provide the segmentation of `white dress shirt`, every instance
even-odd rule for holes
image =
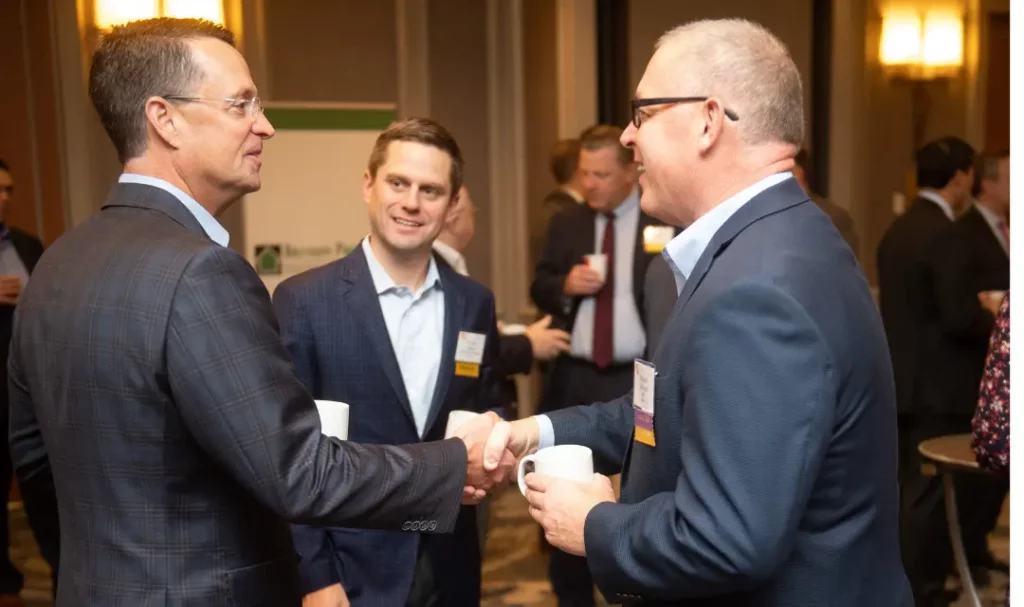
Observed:
[[[646,336],[634,294],[634,263],[640,211],[638,189],[634,188],[624,202],[614,212],[614,267],[608,270],[614,272],[613,316],[613,362],[618,363],[629,363],[645,352]],[[596,307],[596,297],[590,296],[582,300],[573,325],[570,354],[577,358],[592,361]],[[601,253],[607,217],[602,213],[598,213],[595,218],[594,228],[595,238],[595,253]]]
[[[955,221],[955,215],[950,204],[936,191],[929,189],[924,189],[919,191],[918,196],[934,203],[940,207],[940,208],[949,219],[951,221]]]
[[[423,437],[434,395],[443,347],[445,312],[444,292],[435,260],[431,257],[425,282],[415,294],[406,286],[397,285],[377,259],[367,236],[361,243],[378,297],[391,342],[399,367],[419,436]]]
[[[683,286],[695,267],[697,262],[717,232],[739,209],[756,196],[771,187],[792,177],[792,173],[787,171],[769,176],[748,187],[719,204],[699,218],[679,234],[663,249],[662,253],[676,278],[677,294],[681,293]],[[538,449],[555,445],[554,429],[547,415],[536,415],[540,430]]]
[[[435,239],[433,243],[433,250],[443,258],[455,271],[464,276],[468,276],[468,267],[464,256],[454,248],[438,239]]]
[[[229,233],[212,215],[193,198],[177,187],[163,180],[153,177],[130,173],[124,173],[119,178],[119,183],[133,183],[147,185],[161,189],[175,196],[191,213],[198,221],[210,239],[225,247],[229,244]]]

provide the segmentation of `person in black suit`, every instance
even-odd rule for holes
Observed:
[[[9,165],[0,158],[0,413],[6,421],[9,413],[9,401],[7,385],[7,359],[14,314],[20,293],[45,249],[39,239],[7,223],[8,213],[14,190],[14,181]],[[19,488],[29,521],[42,555],[51,567],[54,586],[57,578],[59,554],[59,527],[52,478],[40,478]],[[23,585],[23,576],[10,560],[7,550],[9,546],[9,530],[6,509],[0,529],[0,545],[5,549],[0,560],[0,595],[18,595]],[[13,473],[9,449],[3,448],[0,457],[0,485],[5,493],[11,485]]]
[[[583,186],[578,168],[580,144],[578,139],[563,139],[556,142],[552,148],[549,160],[549,167],[557,187],[546,195],[542,201],[540,229],[534,231],[531,244],[531,262],[536,264],[543,252],[546,230],[550,225],[552,218],[561,210],[578,206],[584,203]]]
[[[951,598],[943,589],[949,566],[948,559],[941,558],[941,542],[948,542],[942,523],[941,487],[920,473],[921,461],[916,448],[922,440],[941,434],[969,431],[969,413],[966,419],[967,426],[949,409],[944,393],[947,389],[945,377],[934,375],[935,365],[928,360],[939,346],[943,332],[936,292],[936,277],[931,256],[937,241],[967,207],[974,179],[974,148],[959,138],[947,137],[925,144],[916,154],[916,171],[920,194],[908,211],[894,221],[882,238],[878,250],[879,303],[892,359],[897,395],[901,485],[902,491],[904,563],[919,607],[947,604]]]
[[[938,410],[961,432],[969,431],[996,314],[1003,296],[1010,286],[1009,233],[1009,153],[979,155],[975,163],[974,203],[937,241],[932,251],[931,266],[938,323],[941,330],[933,347],[922,352],[924,375],[934,379],[932,396]],[[1008,570],[1006,564],[998,562],[988,549],[987,536],[995,527],[1008,487],[1004,481],[975,475],[965,475],[956,481],[963,495],[959,503],[964,543],[975,582],[982,585],[989,581],[988,569]],[[950,546],[943,544],[944,559],[951,559]],[[941,488],[935,487],[934,499],[941,499]],[[936,515],[936,528],[944,522]]]
[[[563,208],[551,220],[544,252],[537,265],[530,295],[540,311],[552,315],[572,336],[571,351],[553,362],[540,409],[546,411],[610,400],[631,387],[634,358],[644,356],[646,345],[643,315],[645,271],[654,254],[644,249],[645,228],[661,224],[640,210],[636,168],[632,152],[618,142],[623,129],[608,125],[594,125],[580,134],[580,168],[587,204]],[[553,550],[550,567],[551,580],[560,605],[593,605],[593,583],[584,559]],[[585,256],[596,253],[607,256],[607,278],[603,281],[596,270],[588,265]]]

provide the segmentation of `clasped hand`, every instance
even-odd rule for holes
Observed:
[[[457,429],[453,434],[465,442],[468,454],[467,473],[463,495],[463,503],[470,505],[477,504],[496,486],[507,483],[516,476],[518,462],[521,457],[536,449],[537,439],[534,434],[522,431],[524,422],[536,425],[532,420],[521,420],[513,424],[503,421],[492,411],[474,418]]]

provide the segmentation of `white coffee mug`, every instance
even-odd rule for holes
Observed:
[[[602,282],[606,281],[607,273],[607,255],[602,253],[597,253],[593,254],[589,254],[584,256],[587,265],[599,275]]]
[[[321,422],[322,434],[342,440],[348,440],[349,416],[349,405],[341,402],[324,400],[317,400],[315,401]]]
[[[464,410],[452,410],[449,415],[446,427],[445,435],[445,439],[451,438],[454,436],[454,432],[463,425],[480,414],[476,412]]]
[[[593,459],[591,449],[580,445],[560,445],[543,449],[533,454],[523,457],[520,461],[518,469],[518,483],[521,491],[525,496],[526,490],[525,477],[531,471],[526,469],[528,464],[532,464],[534,472],[573,481],[588,483],[593,479]]]

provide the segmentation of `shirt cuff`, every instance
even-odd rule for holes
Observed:
[[[548,416],[542,414],[534,416],[539,426],[539,435],[538,450],[550,447],[555,445],[555,438],[553,426]]]

